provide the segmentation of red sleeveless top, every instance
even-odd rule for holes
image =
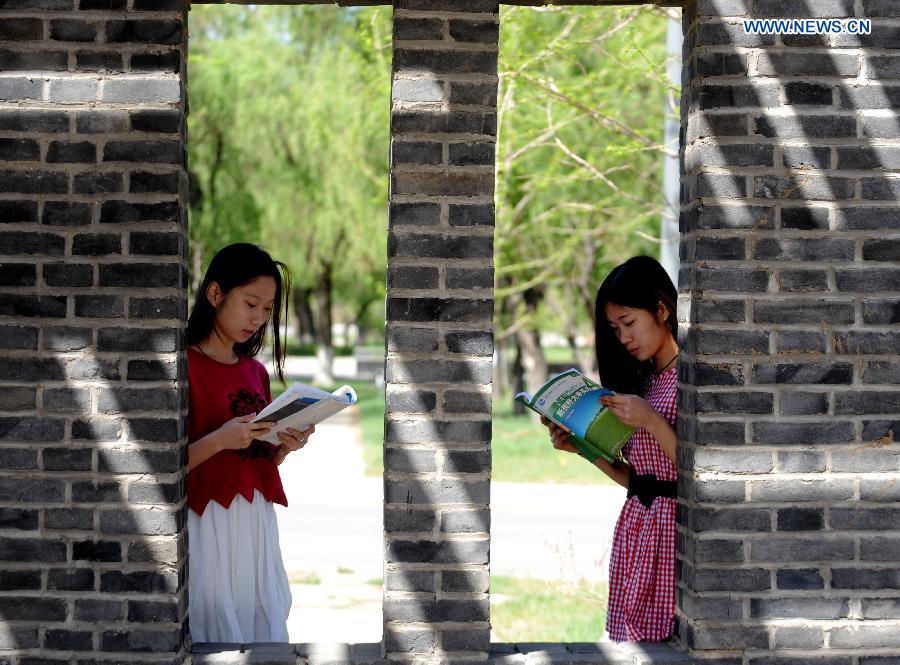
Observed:
[[[217,429],[228,420],[260,411],[272,400],[268,373],[262,364],[250,357],[241,357],[236,364],[226,364],[207,357],[189,347],[187,352],[189,388],[188,437],[189,444]],[[188,472],[187,481],[187,505],[200,516],[212,499],[227,509],[238,494],[252,502],[256,488],[268,501],[287,506],[287,501],[275,460],[275,446],[267,442],[253,441],[248,448],[241,450],[222,450]]]

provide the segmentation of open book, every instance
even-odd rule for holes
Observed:
[[[251,422],[268,421],[277,423],[268,434],[257,438],[277,445],[281,445],[276,433],[292,428],[303,431],[307,426],[316,424],[357,402],[357,396],[352,387],[345,385],[331,393],[299,382],[295,382],[258,414]]]
[[[515,399],[570,432],[570,440],[580,453],[592,460],[599,456],[611,463],[624,461],[621,451],[633,432],[635,428],[624,424],[606,407],[600,403],[600,397],[614,393],[593,381],[578,370],[573,368],[549,379],[532,397],[526,392],[517,393]]]

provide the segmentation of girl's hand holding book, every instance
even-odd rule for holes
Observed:
[[[281,444],[276,453],[276,461],[279,465],[288,454],[304,447],[315,430],[315,425],[311,425],[301,431],[295,428],[289,428],[283,432],[278,432],[277,436]]]
[[[253,440],[268,433],[275,423],[269,422],[250,422],[257,414],[250,414],[233,418],[222,425],[216,432],[217,441],[221,450],[239,450],[247,448]]]
[[[569,432],[565,429],[554,423],[544,416],[541,416],[541,423],[546,426],[550,431],[552,443],[555,449],[573,453],[578,453],[577,449],[569,442]]]
[[[620,394],[602,396],[599,401],[605,406],[624,424],[629,426],[646,428],[659,415],[644,399],[636,395]]]

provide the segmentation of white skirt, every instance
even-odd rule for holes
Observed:
[[[200,517],[188,508],[189,560],[189,626],[193,642],[218,642],[246,644],[252,642],[288,642],[288,635],[286,622],[292,602],[290,587],[281,554],[276,516],[273,504],[268,502],[257,489],[251,503],[238,494],[228,509],[211,500]]]

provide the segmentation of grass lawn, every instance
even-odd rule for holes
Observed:
[[[499,576],[491,576],[491,624],[497,640],[504,642],[526,641],[531,642],[595,642],[602,636],[606,619],[607,585],[603,583],[555,581]]]

